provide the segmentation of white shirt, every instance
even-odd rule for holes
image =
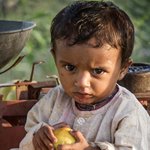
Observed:
[[[111,101],[102,107],[96,110],[90,111],[81,111],[76,108],[74,100],[65,93],[61,86],[56,87],[53,89],[46,95],[29,111],[25,128],[28,133],[27,134],[20,144],[19,150],[34,150],[32,142],[33,134],[35,132],[42,126],[40,125],[48,124],[52,126],[56,124],[61,122],[65,122],[71,126],[74,130],[78,130],[82,132],[82,133],[89,143],[96,145],[102,150],[150,150],[150,117],[144,108],[136,98],[133,94],[126,89],[118,85],[119,89],[118,91]]]

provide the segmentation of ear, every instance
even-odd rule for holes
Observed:
[[[120,74],[118,79],[119,81],[123,79],[126,74],[127,74],[129,66],[131,66],[133,62],[129,57],[129,60],[128,58],[122,66],[122,70],[121,68]]]

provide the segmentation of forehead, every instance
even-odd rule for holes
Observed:
[[[97,41],[95,38],[91,38],[90,40],[86,41],[83,43],[75,44],[71,44],[71,41],[70,43],[71,40],[67,41],[69,40],[62,40],[58,39],[60,40],[57,39],[55,42],[56,47],[55,45],[55,51],[60,49],[61,47],[61,49],[64,48],[71,49],[73,47],[81,47],[82,46],[93,49],[104,48],[108,50],[112,48],[112,46],[106,43],[102,44],[104,45],[98,46]]]
[[[64,40],[57,40],[56,43],[55,55],[57,60],[60,61],[64,61],[69,62],[75,64],[79,63],[81,64],[96,65],[108,63],[110,64],[115,63],[121,59],[120,56],[120,50],[116,49],[117,48],[113,48],[108,44],[104,44],[100,47],[95,47],[96,42],[94,41],[96,40],[92,39],[87,42],[83,44],[76,44],[71,46],[67,44],[68,43]]]

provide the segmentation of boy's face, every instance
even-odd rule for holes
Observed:
[[[124,77],[128,67],[126,64],[126,68],[122,68],[121,65],[121,55],[120,50],[113,48],[109,45],[105,44],[101,47],[95,48],[91,45],[95,45],[95,41],[96,40],[92,39],[87,42],[88,43],[82,44],[77,44],[72,46],[68,46],[64,40],[57,40],[56,43],[56,49],[53,51],[55,52],[54,56],[59,75],[61,83],[64,89],[68,95],[74,98],[76,102],[83,104],[88,104],[96,102],[101,100],[110,95],[113,91],[116,85],[116,82]]]

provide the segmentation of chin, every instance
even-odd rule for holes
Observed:
[[[95,102],[84,100],[86,101],[82,100],[77,100],[75,99],[76,102],[80,104],[89,105],[93,103]]]

